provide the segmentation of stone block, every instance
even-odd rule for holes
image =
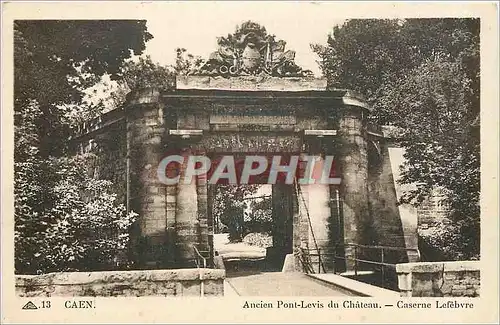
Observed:
[[[283,265],[282,272],[287,272],[285,273],[292,272],[296,272],[301,271],[297,269],[298,261],[297,262],[294,254],[287,254],[285,257],[284,263]]]
[[[261,76],[242,76],[226,78],[221,76],[177,76],[177,89],[206,89],[229,90],[247,90],[285,91],[327,90],[327,85],[326,79],[320,79],[312,77],[283,77]]]
[[[178,282],[178,291],[182,292],[182,296],[200,296],[201,294],[201,289],[200,282],[198,281],[181,281],[183,282]]]
[[[411,291],[412,288],[411,273],[398,273],[398,286],[401,291]]]
[[[399,264],[395,267],[399,277],[400,287],[404,285],[402,278],[405,274],[411,274],[413,279],[411,286],[412,296],[444,296],[448,297],[461,296],[479,296],[480,278],[479,264],[475,261],[457,261],[455,262],[439,262],[409,263]]]
[[[129,108],[126,109],[129,110],[135,108],[138,106],[143,106],[139,104],[144,104],[155,103],[159,102],[160,90],[153,88],[147,88],[143,89],[137,90],[127,95],[127,101],[125,105]],[[130,106],[135,105],[137,106]]]
[[[204,295],[207,296],[222,296],[223,294],[223,290],[224,286],[223,284],[223,280],[204,280]]]

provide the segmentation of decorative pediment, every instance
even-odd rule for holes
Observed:
[[[267,34],[266,29],[258,24],[250,21],[247,21],[237,28],[235,33],[230,34],[226,37],[219,37],[217,41],[218,45],[218,50],[210,54],[209,58],[203,66],[192,75],[219,76],[264,75],[277,76],[284,77],[311,76],[314,74],[309,70],[304,70],[295,63],[295,51],[290,50],[286,50],[286,42],[283,40],[277,40],[275,36]]]

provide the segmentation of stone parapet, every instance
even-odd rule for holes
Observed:
[[[52,273],[41,275],[17,275],[15,286],[17,295],[22,297],[51,296],[201,296],[224,296],[224,289],[225,270],[217,269],[173,269],[169,270],[110,271],[98,272],[70,272]]]
[[[396,269],[401,296],[406,297],[478,297],[480,290],[480,261],[454,261],[452,262],[426,262],[397,264]]]

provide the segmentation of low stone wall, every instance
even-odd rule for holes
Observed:
[[[175,269],[173,270],[150,270],[128,271],[82,272],[71,272],[51,273],[43,275],[16,275],[16,295],[29,297],[40,296],[159,296],[224,296],[224,288],[225,270],[215,269]]]
[[[456,261],[452,262],[426,262],[397,264],[396,269],[398,276],[398,282],[401,296],[408,297],[478,297],[480,290],[480,268],[479,261]]]

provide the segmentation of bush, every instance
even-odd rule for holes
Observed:
[[[273,237],[266,233],[250,233],[243,238],[243,242],[249,245],[261,247],[265,248],[270,247],[273,245],[272,238]]]
[[[421,240],[419,244],[421,250],[428,255],[427,258],[432,261],[443,260],[449,261],[458,260],[478,260],[480,256],[476,253],[465,254],[463,248],[464,244],[463,240],[464,236],[463,233],[466,229],[466,227],[459,223],[439,223],[424,230],[419,231],[419,236]],[[471,240],[477,239],[473,234]]]
[[[64,271],[90,271],[116,268],[118,257],[126,253],[129,240],[129,228],[136,218],[134,213],[127,214],[124,205],[117,202],[116,194],[112,194],[110,181],[92,179],[86,174],[84,161],[78,158],[52,158],[40,160],[34,159],[16,164],[15,173],[15,267],[17,274],[35,274]]]

